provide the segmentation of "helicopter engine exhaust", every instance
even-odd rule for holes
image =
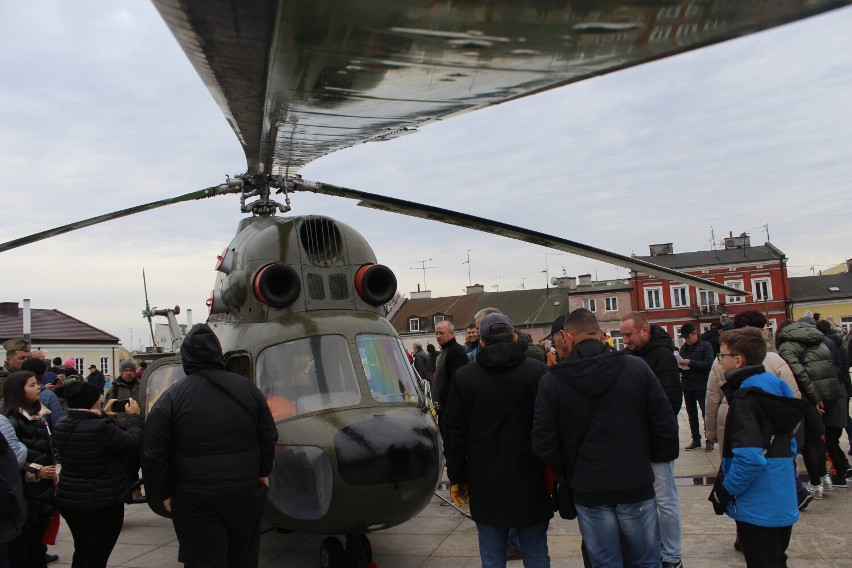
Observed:
[[[272,263],[264,266],[256,273],[253,283],[253,290],[256,298],[263,303],[276,308],[283,308],[289,306],[299,297],[301,290],[301,280],[297,271],[288,265],[280,263]]]
[[[386,303],[392,299],[397,290],[397,281],[395,276],[389,268],[383,265],[373,264],[365,264],[356,272],[354,280],[356,289],[359,295],[364,301],[373,306],[378,306]]]

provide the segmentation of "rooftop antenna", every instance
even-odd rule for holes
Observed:
[[[524,290],[525,288],[525,283],[526,277],[522,277],[521,279],[522,281],[520,285],[520,289]]]
[[[549,290],[550,282],[548,260],[548,256],[562,256],[562,253],[555,253],[546,252],[542,253],[538,253],[545,256],[545,270],[541,271],[541,272],[545,273],[546,278],[546,297],[549,297]]]
[[[415,262],[415,264],[420,264],[420,267],[410,267],[410,269],[415,270],[423,270],[423,287],[424,291],[428,290],[426,283],[426,270],[429,269],[436,268],[431,266],[427,267],[425,263],[430,262],[433,260],[431,258],[418,261]]]
[[[499,278],[501,278],[502,277],[498,275],[498,276],[493,277],[489,280],[493,280],[496,282],[490,286],[495,289],[496,292],[499,292]]]
[[[470,253],[471,251],[480,250],[477,248],[473,249],[467,249],[466,252],[466,261],[462,262],[462,264],[467,264],[468,268],[469,286],[472,285],[471,275],[470,264],[471,266],[470,259]]]

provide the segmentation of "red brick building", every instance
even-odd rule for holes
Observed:
[[[678,344],[683,343],[676,332],[682,324],[691,323],[704,332],[726,312],[731,319],[739,311],[756,310],[766,314],[773,333],[782,319],[790,317],[790,289],[784,253],[768,242],[761,246],[751,246],[749,235],[743,234],[738,237],[727,237],[724,249],[679,253],[674,253],[671,243],[650,246],[651,255],[638,258],[749,292],[750,296],[740,297],[722,295],[678,282],[633,272],[633,305],[653,323],[664,327]]]

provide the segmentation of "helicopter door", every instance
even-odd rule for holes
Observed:
[[[159,397],[170,387],[186,376],[179,356],[157,359],[149,365],[141,380],[140,392],[144,393],[144,400],[139,401],[142,412],[143,421]]]

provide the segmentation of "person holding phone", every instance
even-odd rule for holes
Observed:
[[[56,492],[55,503],[68,525],[74,540],[73,566],[85,566],[89,568],[104,568],[121,532],[124,514],[124,504],[131,492],[132,480],[125,464],[127,457],[138,454],[143,442],[143,424],[138,403],[131,398],[125,402],[126,426],[122,430],[109,419],[118,400],[113,398],[105,406],[97,386],[86,382],[76,382],[66,386],[66,399],[69,405],[68,413],[55,428],[55,446],[62,460],[62,469]]]

